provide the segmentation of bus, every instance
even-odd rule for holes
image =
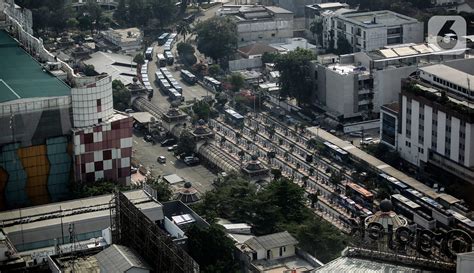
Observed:
[[[169,94],[169,90],[171,87],[170,83],[165,79],[161,79],[159,82],[160,87],[165,94],[167,95]]]
[[[244,117],[240,114],[235,111],[236,110],[230,109],[226,109],[225,112],[225,120],[229,123],[233,125],[238,127],[242,127],[244,124]]]
[[[191,85],[194,85],[197,81],[197,77],[193,74],[187,70],[183,70],[185,69],[181,70],[181,76],[184,81]]]
[[[351,199],[352,199],[358,203],[363,205],[365,207],[372,208],[374,199],[374,196],[371,192],[359,185],[351,182],[346,183],[346,195],[351,197]]]
[[[161,53],[158,53],[157,56],[158,62],[157,60],[158,67],[165,67],[167,64],[167,60],[165,56]]]
[[[145,58],[148,60],[152,60],[153,56],[153,47],[148,47],[145,52]]]
[[[160,35],[158,39],[158,43],[160,46],[164,44],[165,44],[166,40],[167,42],[167,38],[169,34],[170,33],[164,33]]]
[[[171,101],[184,101],[184,97],[176,90],[174,88],[170,88],[169,91],[169,97]]]
[[[338,161],[343,162],[347,162],[349,159],[349,155],[347,152],[340,148],[338,146],[326,141],[322,144],[324,145],[326,149],[325,149],[330,156],[334,158]]]
[[[380,173],[382,174],[379,174],[379,179],[380,179],[382,183],[384,183],[389,187],[391,191],[397,193],[401,193],[409,188],[408,187],[408,186],[397,179],[391,176],[384,173]]]
[[[212,90],[216,92],[220,92],[222,88],[222,86],[220,82],[215,79],[211,77],[205,76],[203,82],[204,85]]]
[[[171,51],[164,51],[164,55],[166,59],[167,64],[169,65],[173,65],[174,61],[174,57]]]
[[[182,88],[177,81],[173,78],[169,79],[171,86],[177,91],[178,91],[181,95],[183,90]]]

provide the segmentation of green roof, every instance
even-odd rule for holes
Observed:
[[[41,66],[27,53],[19,46],[19,44],[4,31],[0,31],[0,103],[21,98],[46,97],[65,96],[70,95],[70,87],[63,82],[52,75],[43,71]]]

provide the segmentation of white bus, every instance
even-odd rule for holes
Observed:
[[[153,47],[148,47],[145,52],[145,58],[148,60],[152,60],[153,56]]]
[[[217,92],[220,92],[222,88],[221,82],[220,82],[215,79],[211,77],[205,76],[203,81],[204,85]]]
[[[159,53],[157,54],[158,62],[157,60],[158,67],[163,67],[167,65],[167,60],[165,56],[163,54]]]

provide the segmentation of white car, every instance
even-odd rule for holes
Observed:
[[[162,156],[158,156],[157,161],[158,162],[162,164],[165,164],[166,162],[166,157]]]
[[[171,152],[172,151],[176,150],[178,147],[177,143],[176,145],[173,145],[167,148],[167,150]]]
[[[366,138],[365,138],[359,143],[362,145],[367,145],[372,144],[374,140],[372,139],[374,138],[368,137]]]

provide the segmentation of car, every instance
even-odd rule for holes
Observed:
[[[349,133],[349,136],[354,137],[362,137],[362,132],[360,131],[356,131],[358,132],[353,132]]]
[[[153,137],[151,135],[147,134],[144,136],[144,140],[147,142],[149,142],[153,141]]]
[[[157,161],[158,162],[162,164],[165,164],[166,162],[166,157],[162,156],[158,156]]]
[[[164,147],[172,146],[173,145],[177,144],[177,140],[173,138],[168,138],[170,139],[166,139],[161,142],[161,146]]]
[[[367,145],[372,144],[374,140],[372,139],[374,138],[368,137],[366,138],[365,138],[359,143],[362,145]]]
[[[125,109],[125,111],[124,109],[125,113],[134,113],[134,110],[132,109]]]
[[[174,145],[173,145],[167,148],[167,150],[171,152],[171,151],[175,151],[178,147],[178,145],[176,144]]]
[[[184,158],[184,163],[189,166],[196,164],[198,164],[200,161],[198,157],[190,156]]]

